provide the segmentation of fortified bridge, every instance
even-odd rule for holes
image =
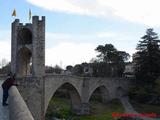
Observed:
[[[41,78],[39,77],[35,77],[19,78],[20,83],[21,81],[21,85],[19,88],[20,92],[22,95],[28,106],[30,111],[31,111],[33,116],[36,120],[40,120],[40,118],[38,117],[45,115],[49,102],[54,95],[57,90],[61,87],[65,88],[69,94],[70,95],[71,105],[72,112],[73,112],[79,115],[84,114],[89,114],[90,111],[89,106],[89,101],[91,97],[95,90],[99,89],[101,94],[102,100],[103,103],[107,103],[113,99],[119,98],[125,95],[128,88],[129,80],[121,78],[88,78],[72,76],[58,75],[46,75]]]
[[[104,78],[82,77],[62,75],[49,75],[45,74],[45,17],[43,16],[40,20],[38,16],[33,16],[32,23],[28,23],[24,25],[17,19],[12,23],[11,59],[11,71],[17,75],[16,79],[19,84],[18,89],[14,86],[10,88],[9,95],[9,120],[45,120],[45,114],[50,101],[52,97],[58,89],[62,86],[68,90],[70,96],[71,102],[71,108],[73,112],[80,115],[83,114],[88,114],[90,110],[89,107],[89,101],[93,93],[97,89],[99,89],[104,103],[106,103],[116,98],[120,98],[127,94],[128,87],[130,82],[126,79],[122,78]]]

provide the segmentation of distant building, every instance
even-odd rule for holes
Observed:
[[[82,64],[83,68],[84,75],[88,76],[92,76],[93,73],[93,69],[90,64],[84,63],[86,64]]]
[[[126,65],[125,68],[124,72],[123,72],[125,77],[132,78],[134,77],[134,67],[133,63],[130,63]]]
[[[63,75],[72,75],[72,72],[68,70],[62,70],[61,73]]]

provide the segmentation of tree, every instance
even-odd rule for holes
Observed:
[[[45,66],[45,73],[54,73],[54,68],[51,66]]]
[[[99,58],[99,61],[108,62],[106,63],[111,62],[113,62],[113,57],[115,52],[117,51],[115,47],[114,49],[114,46],[111,44],[105,44],[107,45],[102,46],[104,45],[99,45],[95,50],[99,52],[100,52],[100,54],[96,56]]]
[[[104,45],[99,45],[95,50],[99,52],[101,54],[97,55],[98,59],[98,63],[99,62],[105,63],[101,66],[101,69],[104,69],[105,71],[105,68],[102,68],[109,65],[103,65],[106,64],[110,64],[109,67],[110,65],[110,70],[111,68],[113,72],[111,73],[115,76],[122,76],[123,72],[125,68],[125,62],[129,59],[130,55],[124,51],[119,51],[111,44],[106,44],[103,46]]]
[[[160,74],[160,47],[159,45],[160,41],[158,37],[157,33],[154,32],[152,28],[150,28],[146,30],[146,35],[143,36],[139,42],[136,49],[137,49],[136,57],[134,59],[136,65],[135,66],[135,74],[137,79],[137,83],[140,85],[144,85],[144,87],[152,89],[153,88],[155,84],[155,80],[157,79]]]
[[[95,63],[91,63],[91,66],[93,70],[93,77],[112,77],[112,72],[111,65],[109,64],[107,64],[103,62],[93,62]]]
[[[67,67],[66,65],[66,70],[70,71],[71,73],[73,69],[73,66],[69,65]]]
[[[78,64],[74,66],[73,70],[73,74],[76,75],[81,76],[83,73],[84,72],[83,69],[82,65]]]
[[[4,66],[0,69],[0,74],[8,74],[11,70],[11,63],[10,62]]]
[[[8,64],[7,59],[3,58],[2,59],[0,64],[1,68],[2,68]]]
[[[99,45],[95,50],[101,53],[97,56],[99,59],[99,61],[102,61],[108,63],[115,63],[124,62],[128,60],[130,56],[129,54],[124,51],[119,51],[111,44],[106,44],[103,46],[104,45]]]
[[[55,64],[54,71],[56,74],[61,74],[62,70],[62,68],[60,66],[56,65]]]

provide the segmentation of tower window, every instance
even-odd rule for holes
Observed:
[[[24,28],[20,30],[18,34],[18,43],[21,45],[32,44],[32,35],[31,31],[27,28]]]

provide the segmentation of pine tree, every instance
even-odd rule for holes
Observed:
[[[146,36],[145,34],[141,39],[142,39],[137,46],[137,51],[136,56],[134,60],[136,64],[135,69],[135,73],[137,80],[138,84],[140,85],[144,85],[144,87],[153,88],[155,84],[155,80],[159,77],[160,73],[160,44],[159,46],[160,41],[158,37],[157,33],[154,32],[152,28],[148,28],[146,32]]]
[[[104,45],[100,45],[95,49],[98,53],[99,51],[99,55],[97,55],[98,61],[103,63],[99,66],[101,66],[101,70],[103,69],[104,72],[103,73],[107,75],[109,73],[105,73],[107,72],[106,70],[108,69],[102,67],[108,66],[111,66],[113,71],[114,77],[116,76],[121,77],[123,74],[125,67],[125,62],[129,59],[130,55],[126,52],[124,51],[120,51],[115,48],[114,45],[110,44],[106,44]]]

